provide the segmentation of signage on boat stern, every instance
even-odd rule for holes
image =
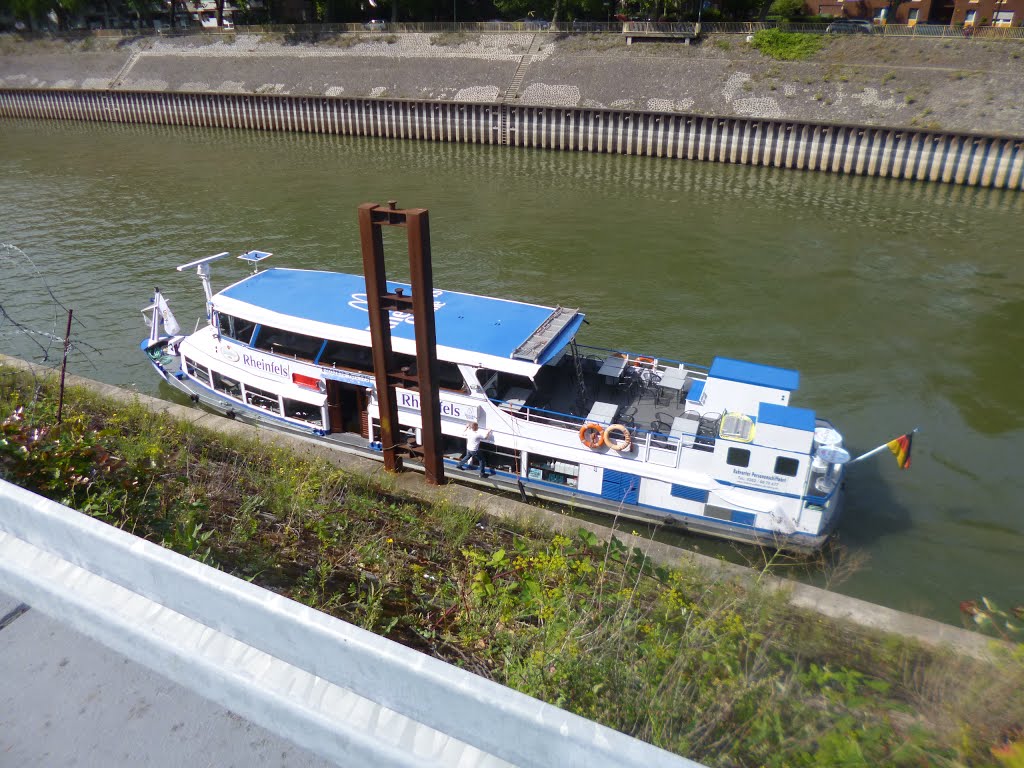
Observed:
[[[777,490],[784,484],[785,480],[774,475],[755,472],[747,470],[732,468],[733,473],[737,483],[750,487]]]

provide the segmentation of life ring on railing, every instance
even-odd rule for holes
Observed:
[[[648,368],[653,368],[656,362],[654,358],[646,357],[635,357],[634,360],[634,364],[639,367]]]
[[[603,434],[603,440],[606,445],[614,450],[621,452],[629,450],[632,444],[632,436],[627,427],[621,424],[612,424],[605,428]]]
[[[589,423],[580,428],[579,435],[580,441],[589,448],[593,449],[597,449],[603,446],[605,442],[605,434],[599,424]]]

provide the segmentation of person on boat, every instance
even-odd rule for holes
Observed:
[[[483,441],[489,439],[492,434],[490,429],[480,429],[477,421],[470,421],[464,430],[467,440],[466,453],[459,459],[458,469],[465,470],[467,462],[471,462],[475,458],[478,464],[481,478],[486,476],[486,459],[481,445]]]

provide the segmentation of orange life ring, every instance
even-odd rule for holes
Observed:
[[[653,368],[655,363],[655,359],[647,357],[636,357],[633,363],[639,367],[644,367]]]
[[[628,429],[622,424],[612,424],[605,428],[603,434],[603,442],[614,450],[621,452],[629,450],[632,444],[632,436]],[[616,435],[621,435],[617,439]]]
[[[589,448],[594,449],[602,447],[605,442],[605,434],[599,424],[589,423],[580,428],[579,435],[580,441]]]

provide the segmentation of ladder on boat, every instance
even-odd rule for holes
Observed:
[[[512,358],[537,363],[540,357],[551,342],[571,323],[578,313],[578,308],[564,308],[558,305],[554,310],[545,320],[515,351]]]

